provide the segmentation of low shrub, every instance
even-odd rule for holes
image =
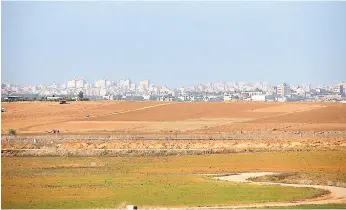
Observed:
[[[14,136],[15,136],[17,132],[16,131],[15,129],[9,129],[8,132],[9,135]]]

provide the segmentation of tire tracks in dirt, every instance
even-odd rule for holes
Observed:
[[[172,104],[173,103],[162,103],[164,104],[160,104],[149,106],[143,107],[135,109],[123,111],[121,112],[117,112],[109,113],[104,115],[92,116],[87,119],[89,119],[99,117],[109,116],[121,114],[132,112],[148,109],[157,107],[162,106],[164,106]],[[63,123],[75,121],[79,121],[74,119],[68,119],[70,120],[56,121],[58,122],[46,123],[38,124],[21,128],[22,130],[26,130],[32,128],[45,125],[51,125],[59,123]],[[84,121],[84,118],[83,119]]]
[[[224,123],[226,124],[216,126],[214,127],[210,127],[207,129],[214,129],[220,127],[229,125],[239,123],[250,123],[254,121],[261,120],[265,119],[270,118],[276,117],[283,116],[291,114],[298,113],[302,112],[309,111],[317,109],[325,108],[327,106],[322,105],[320,106],[318,106],[306,109],[298,110],[290,112],[278,113],[280,114],[266,116],[257,118],[246,119],[240,120],[236,122]],[[199,131],[202,129],[197,129],[194,131]]]

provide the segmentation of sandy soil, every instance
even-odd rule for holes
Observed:
[[[303,112],[296,112],[290,113],[284,116],[276,116],[265,118],[263,118],[252,121],[254,123],[346,123],[346,104],[342,103],[326,103],[325,106],[318,109],[315,109],[307,110]]]
[[[231,103],[215,102],[213,103],[198,102],[194,103],[173,103],[168,106],[163,106],[152,109],[143,110],[138,112],[133,112],[127,113],[120,115],[116,115],[104,117],[95,118],[94,120],[101,121],[182,121],[191,119],[208,118],[256,118],[266,116],[274,115],[276,113],[260,112],[251,112],[249,111],[261,108],[274,107],[280,105],[273,103],[253,103],[237,102]]]
[[[72,133],[76,132],[83,133],[101,133],[107,131],[112,132],[141,133],[145,132],[150,133],[180,132],[195,133],[214,133],[240,131],[261,131],[265,132],[280,131],[346,131],[346,104],[336,103],[300,103],[232,102],[228,103],[222,102],[179,103],[175,102],[129,102],[107,101],[91,101],[89,102],[72,102],[66,105],[61,105],[55,102],[34,102],[12,103],[2,103],[2,107],[7,108],[8,112],[2,113],[2,130],[4,134],[10,128],[16,129],[20,135],[27,133],[43,133],[56,129],[66,133]]]
[[[280,105],[273,107],[269,107],[252,110],[254,112],[270,112],[282,113],[295,112],[307,110],[324,107],[324,105],[318,104],[315,105],[311,104],[305,104],[291,103],[293,104],[288,104]]]
[[[212,118],[208,119],[194,119],[182,121],[165,121],[161,122],[155,121],[98,121],[94,120],[86,121],[71,121],[63,122],[41,125],[36,126],[28,129],[28,131],[35,131],[42,132],[51,130],[52,128],[62,130],[68,132],[82,132],[103,131],[101,130],[107,131],[124,132],[129,131],[138,133],[141,132],[153,132],[176,131],[183,132],[197,130],[204,128],[211,127],[245,121],[250,119],[241,119],[233,118],[219,119]]]
[[[2,123],[2,130],[12,128],[24,130],[32,128],[36,126],[58,123],[76,120],[84,120],[87,114],[91,118],[97,116],[101,116],[136,110],[146,107],[151,107],[165,103],[161,102],[128,102],[106,101],[89,101],[87,102],[69,102],[71,103],[62,105],[57,102],[27,102],[5,103],[1,103],[2,107],[7,109],[7,112],[1,113]]]
[[[254,110],[255,111],[260,111],[260,110],[268,112],[271,110],[279,109],[288,111],[274,114],[276,115],[269,116],[265,116],[255,119],[227,125],[223,125],[216,127],[198,130],[204,132],[216,132],[243,131],[241,130],[249,131],[262,130],[273,131],[277,130],[286,131],[344,131],[346,128],[346,104],[336,103],[324,104],[310,104],[308,107],[307,104],[287,104],[277,107]]]

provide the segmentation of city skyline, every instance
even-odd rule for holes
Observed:
[[[329,84],[345,80],[346,62],[346,22],[346,5],[339,2],[17,2],[7,1],[2,3],[2,83],[8,80],[24,85],[55,82],[60,84],[71,78],[82,75],[88,82],[104,77],[115,80],[127,77],[137,83],[144,78],[175,88],[186,85],[220,81],[242,81],[247,82],[266,81],[272,84],[277,84],[285,82],[297,84]]]
[[[239,82],[217,83],[198,84],[185,86],[178,88],[171,88],[164,85],[157,85],[149,80],[143,80],[136,84],[129,79],[122,79],[116,82],[104,78],[91,83],[81,77],[69,80],[64,84],[57,84],[22,86],[15,84],[2,84],[2,100],[37,100],[38,96],[42,100],[58,100],[62,99],[77,100],[81,93],[89,98],[90,96],[94,100],[120,100],[143,101],[153,101],[157,100],[162,101],[235,101],[243,100],[246,101],[275,101],[279,102],[294,101],[333,101],[333,102],[345,100],[346,86],[346,82],[325,85],[295,84],[282,83],[277,85],[266,83],[257,83],[251,84]]]
[[[141,85],[139,84],[144,81],[149,81],[150,84],[153,84],[157,86],[164,86],[175,89],[178,88],[191,86],[211,84],[220,84],[218,83],[227,84],[253,84],[251,85],[258,84],[266,84],[275,86],[278,85],[286,83],[286,84],[299,85],[310,85],[314,86],[333,85],[340,83],[345,83],[346,79],[340,79],[335,82],[325,83],[311,83],[307,82],[301,83],[292,83],[287,81],[279,82],[272,83],[267,81],[242,81],[232,80],[228,81],[226,80],[212,81],[202,82],[190,84],[184,84],[176,87],[172,87],[166,84],[155,81],[150,79],[151,78],[146,78],[136,81],[132,80],[130,77],[126,77],[114,79],[105,77],[100,77],[95,79],[89,80],[86,79],[82,76],[77,76],[79,77],[71,78],[67,79],[62,82],[58,82],[54,81],[45,83],[37,83],[27,84],[17,83],[10,80],[3,79],[2,85],[3,84],[5,84],[18,85],[22,87],[26,86],[49,85],[55,84],[60,85],[64,85],[68,84],[69,81],[76,80],[83,80],[86,84],[95,85],[98,81],[103,80],[111,82],[119,83],[123,80],[129,80],[131,84]]]

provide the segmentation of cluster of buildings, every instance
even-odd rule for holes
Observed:
[[[23,86],[16,84],[7,83],[1,85],[2,97],[11,96],[19,96],[31,98],[49,98],[62,96],[67,97],[75,97],[82,91],[85,97],[95,100],[147,100],[170,101],[229,101],[234,100],[257,101],[343,101],[346,99],[345,95],[346,91],[346,82],[342,82],[335,84],[324,85],[294,84],[290,84],[284,83],[276,85],[265,83],[226,82],[211,83],[194,85],[177,88],[169,88],[164,85],[156,85],[148,80],[139,81],[140,84],[132,83],[130,79],[123,79],[116,81],[105,79],[100,79],[90,83],[82,78],[75,78],[63,84],[56,84]]]

